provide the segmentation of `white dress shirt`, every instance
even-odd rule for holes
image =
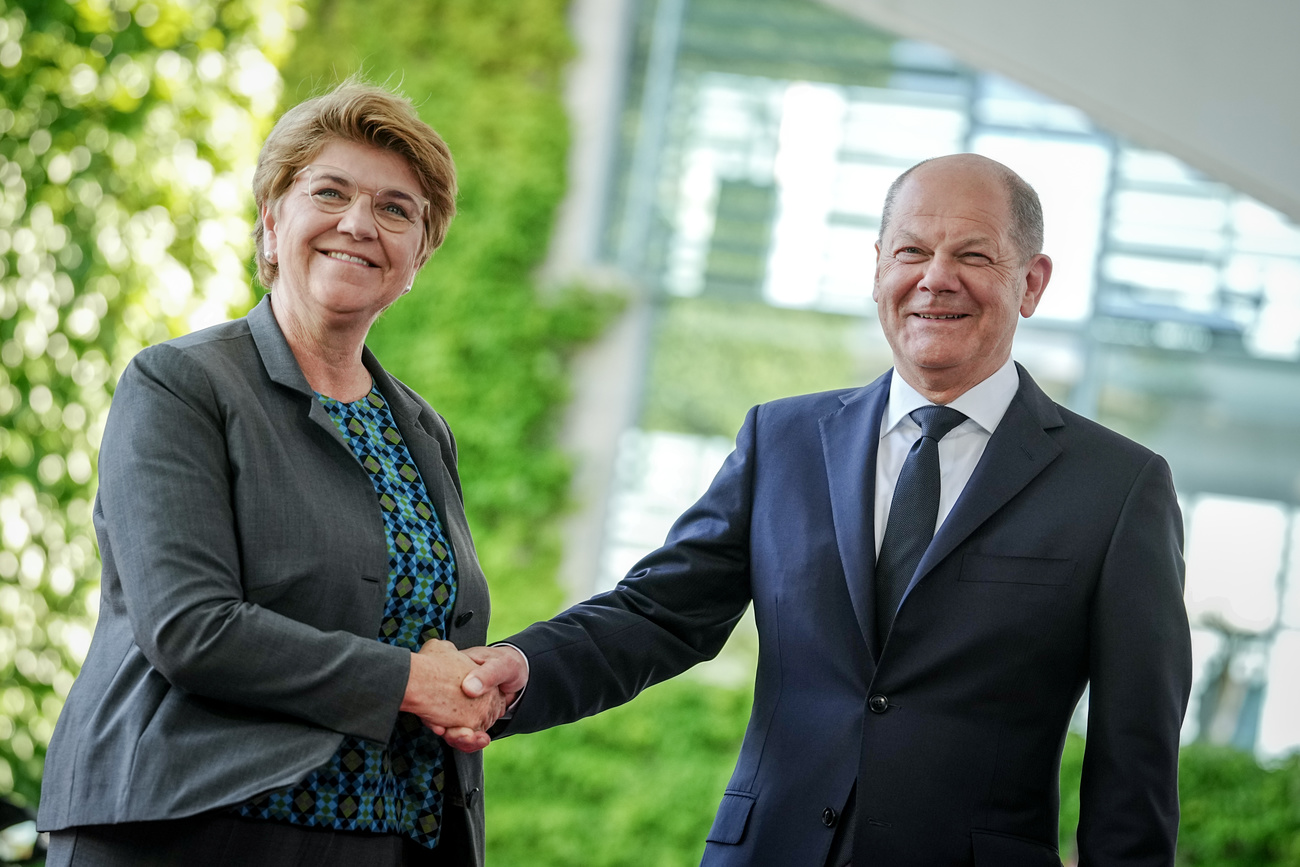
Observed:
[[[1019,387],[1019,376],[1011,358],[996,372],[947,405],[965,414],[967,419],[947,434],[938,444],[941,480],[941,489],[936,531],[942,524],[965,487],[982,455],[989,439],[1004,415]],[[920,435],[922,429],[909,415],[913,410],[933,404],[904,381],[895,368],[892,374],[889,402],[881,421],[880,438],[876,464],[875,497],[875,551],[879,557],[895,487],[907,454]]]

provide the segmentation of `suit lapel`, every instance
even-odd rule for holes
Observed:
[[[888,401],[890,376],[888,372],[873,383],[842,398],[844,406],[819,421],[830,494],[835,534],[849,593],[857,620],[869,648],[876,648],[873,586],[875,555],[874,522],[874,482],[881,419]]]
[[[950,554],[980,526],[1017,494],[1059,455],[1061,448],[1046,430],[1063,424],[1055,404],[1043,393],[1025,370],[1017,364],[1020,386],[1006,413],[991,437],[968,483],[923,556],[916,573],[903,598],[904,605],[907,595],[934,567]]]

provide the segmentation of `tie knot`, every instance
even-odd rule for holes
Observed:
[[[910,414],[911,418],[920,426],[922,431],[921,436],[931,438],[937,442],[968,418],[963,413],[946,406],[931,405],[919,408]]]

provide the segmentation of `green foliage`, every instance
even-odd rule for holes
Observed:
[[[694,299],[666,301],[657,311],[652,362],[641,424],[644,428],[732,438],[749,408],[756,403],[784,396],[863,384],[864,361],[861,356],[865,344],[863,319],[808,311],[786,310],[755,303]],[[877,373],[889,367],[888,358],[872,369]]]
[[[467,511],[494,598],[493,635],[503,635],[555,612],[563,599],[554,578],[559,555],[558,520],[565,508],[570,465],[554,444],[554,426],[568,393],[564,360],[575,343],[596,333],[617,303],[608,296],[573,289],[539,294],[531,275],[545,254],[554,212],[564,191],[568,128],[560,97],[561,72],[571,53],[562,0],[485,4],[471,0],[438,0],[434,2],[322,0],[310,6],[310,19],[285,70],[287,102],[300,102],[355,71],[403,91],[448,142],[456,159],[460,184],[459,211],[444,246],[423,271],[411,293],[374,327],[369,343],[383,362],[447,417],[457,438]]]
[[[489,862],[500,867],[611,867],[630,864],[669,867],[697,863],[703,852],[705,837],[737,755],[752,700],[750,691],[717,688],[686,677],[650,689],[630,704],[570,726],[496,742],[486,751]]]
[[[1274,767],[1262,768],[1251,755],[1230,748],[1193,744],[1183,749],[1180,759],[1180,785],[1182,816],[1178,864],[1191,867],[1300,867],[1300,754],[1294,754]]]
[[[1084,739],[1078,735],[1071,733],[1067,737],[1063,752],[1060,773],[1060,792],[1061,798],[1059,824],[1060,829],[1059,840],[1060,851],[1063,857],[1072,854],[1076,854],[1075,835],[1078,827],[1080,810],[1079,788],[1081,779],[1084,748]]]
[[[1272,767],[1262,767],[1251,754],[1230,748],[1196,743],[1183,748],[1179,759],[1181,820],[1177,862],[1180,867],[1300,867],[1300,754],[1295,754]],[[1079,789],[1084,751],[1084,739],[1072,733],[1066,741],[1061,770],[1061,853],[1068,856],[1076,854],[1074,838],[1079,818]]]
[[[248,304],[250,171],[276,99],[293,0],[228,0],[224,2],[65,0],[0,0],[0,361],[0,682],[0,792],[34,804],[46,745],[88,641],[97,606],[98,562],[90,519],[96,452],[112,388],[125,362],[142,346],[221,318]]]

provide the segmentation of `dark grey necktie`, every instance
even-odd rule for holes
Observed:
[[[967,418],[962,413],[949,407],[932,405],[920,408],[909,414],[921,427],[921,436],[912,446],[905,460],[893,494],[887,525],[875,569],[875,591],[877,647],[882,647],[903,596],[935,531],[940,495],[940,469],[937,442]]]

